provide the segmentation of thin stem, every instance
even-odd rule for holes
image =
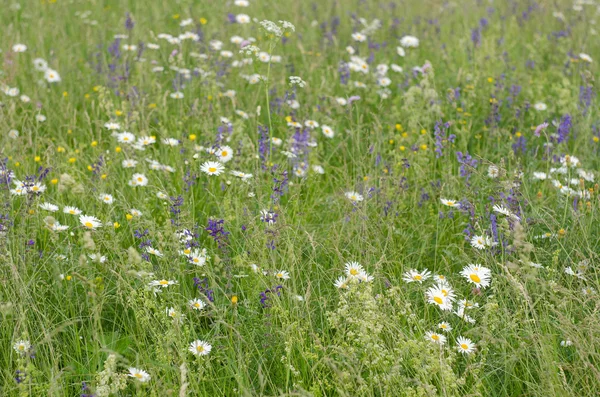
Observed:
[[[271,55],[273,46],[273,42],[271,39],[269,46],[269,58],[267,74],[266,82],[265,86],[266,94],[266,103],[267,111],[269,126],[269,141],[268,146],[269,144],[268,165],[269,167],[271,162],[272,136],[273,132],[271,116],[270,108],[269,89],[270,74],[271,64]]]

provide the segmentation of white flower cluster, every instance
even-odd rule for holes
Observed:
[[[291,23],[287,21],[278,21],[282,26],[277,25],[274,21],[264,20],[259,23],[267,33],[271,33],[278,37],[282,37],[286,30],[289,31],[295,31],[295,26]]]
[[[248,45],[244,47],[238,52],[249,56],[255,55],[253,56],[255,56],[261,51],[259,47],[252,45]]]
[[[303,79],[298,76],[289,76],[290,84],[292,86],[296,85],[300,87],[300,88],[304,88],[306,84],[306,82],[302,80]]]

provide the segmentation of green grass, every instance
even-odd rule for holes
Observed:
[[[181,0],[177,2],[43,0],[5,6],[0,14],[0,151],[2,178],[0,185],[0,396],[9,396],[357,396],[594,396],[600,385],[600,318],[598,314],[600,220],[598,192],[600,137],[595,80],[598,50],[595,6],[567,2],[418,2],[253,0],[247,9],[227,2]],[[426,293],[434,278],[419,283],[402,280],[411,268],[445,276],[455,293],[454,312],[463,298],[478,306],[466,311],[473,323],[429,303]],[[234,154],[221,175],[208,176],[200,165],[217,158],[206,150],[227,144]],[[255,38],[253,45],[281,57],[281,62],[264,62],[241,53],[230,37]],[[107,122],[120,123],[120,130],[157,139],[141,151],[111,135]],[[359,262],[373,279],[365,283],[346,279],[347,289],[334,286],[348,262]],[[479,289],[459,273],[471,263],[491,270],[491,285]],[[261,29],[260,20],[289,21],[296,27],[281,39]],[[67,205],[99,219],[104,226],[88,231],[77,216],[62,213]],[[345,79],[344,65],[352,60],[346,48],[352,46],[369,72],[352,71]],[[180,253],[186,248],[205,249],[209,259],[199,268]],[[353,41],[352,33],[366,29],[358,18],[382,23],[364,42]],[[330,140],[319,129],[293,128],[287,123],[311,120],[336,131]],[[62,81],[49,83],[32,61],[43,57]],[[15,194],[16,181],[43,183],[46,191]],[[187,347],[197,339],[213,347],[208,355],[194,356]],[[477,250],[468,240],[471,235],[486,236],[498,244]],[[173,44],[157,35],[190,32],[199,36]],[[398,55],[401,37],[417,36],[420,45]],[[472,355],[457,351],[457,338],[463,336],[476,344]],[[149,372],[150,380],[143,383],[127,375],[130,366]],[[379,64],[388,65],[389,87],[378,86]],[[427,331],[437,331],[448,339],[442,347],[427,340]],[[178,282],[156,293],[148,283],[164,279]],[[147,186],[128,186],[134,172],[148,177]],[[255,17],[249,24],[229,23],[229,14]],[[514,219],[492,210],[497,203],[520,217]],[[217,238],[207,228],[215,220],[223,220]],[[198,297],[207,307],[194,311],[187,302]],[[289,76],[300,76],[306,87],[290,86]],[[461,209],[445,206],[440,199],[460,200]],[[23,339],[32,349],[20,353],[13,346]],[[192,233],[187,245],[176,234],[184,229]],[[355,203],[345,195],[352,190],[365,198]],[[265,80],[250,85],[248,75],[265,75]],[[276,218],[272,226],[263,220],[262,209]],[[70,228],[59,232],[49,229],[54,221]],[[39,207],[44,202],[60,207],[55,213]],[[147,244],[160,251],[162,256],[145,254]],[[235,170],[253,175],[245,181],[230,172]],[[142,52],[123,50],[124,44],[144,47]],[[102,203],[99,194],[113,195],[113,204]],[[458,152],[470,155],[469,165],[461,164]],[[121,166],[126,159],[138,161],[134,169]],[[269,138],[282,139],[268,154]],[[442,320],[450,324],[451,332],[438,331]],[[289,280],[273,276],[279,270],[289,272]],[[162,143],[168,137],[180,141],[175,147]],[[550,124],[536,137],[535,129],[546,121]],[[548,173],[547,180],[537,180],[533,172]],[[20,42],[28,47],[23,53],[12,50]],[[221,40],[222,48],[216,51],[210,40]],[[151,159],[170,169],[153,169]],[[168,307],[176,310],[175,320],[166,314]],[[126,30],[127,14],[135,26]],[[206,280],[201,290],[193,279]],[[336,98],[353,99],[343,106]],[[129,35],[116,43],[115,34]],[[498,177],[487,175],[496,166]]]

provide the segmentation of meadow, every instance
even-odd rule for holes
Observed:
[[[600,5],[597,1],[369,0],[177,0],[167,1],[105,0],[5,0],[0,14],[0,397],[223,396],[597,396],[600,389],[600,195],[600,115],[595,80],[598,70]]]

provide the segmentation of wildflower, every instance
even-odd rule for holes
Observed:
[[[138,163],[138,161],[131,159],[124,159],[121,164],[123,168],[134,168]]]
[[[301,88],[304,88],[306,84],[306,82],[301,78],[297,76],[290,76],[289,79],[291,87],[296,85]]]
[[[419,46],[419,39],[413,36],[407,35],[403,37],[402,37],[400,41],[401,46],[405,48],[415,48]]]
[[[573,345],[573,342],[572,341],[567,339],[568,340],[564,340],[560,342],[560,346],[564,347],[568,347]]]
[[[45,71],[48,69],[48,65],[47,61],[41,58],[35,58],[33,61],[34,67],[36,70],[41,71]]]
[[[187,254],[186,255],[186,256],[191,263],[198,266],[204,266],[209,258],[208,257],[206,253],[206,250],[200,250],[196,249],[191,252]]]
[[[426,339],[432,342],[440,345],[444,345],[446,342],[446,337],[440,334],[430,331],[428,331],[425,336],[425,340]]]
[[[105,125],[103,126],[109,130],[119,130],[120,128],[120,124],[113,122],[108,122],[104,124]]]
[[[240,24],[246,24],[250,22],[251,20],[249,16],[245,14],[237,14],[235,18],[236,22]]]
[[[495,179],[496,177],[497,179],[500,174],[500,170],[497,166],[493,165],[490,165],[488,168],[488,177]]]
[[[335,287],[339,289],[347,289],[348,287],[348,280],[346,277],[340,276],[334,283]]]
[[[210,176],[215,175],[217,176],[221,174],[225,169],[225,168],[222,163],[218,162],[210,161],[206,161],[208,162],[203,163],[201,167],[201,171],[209,175]]]
[[[193,310],[202,310],[206,305],[201,299],[197,298],[195,299],[193,299],[188,302],[190,306]]]
[[[442,204],[447,206],[456,208],[460,208],[460,204],[458,201],[454,200],[450,200],[442,198],[440,198],[440,200],[442,203]]]
[[[356,279],[360,273],[364,271],[363,267],[357,262],[349,262],[345,264],[345,271],[348,277],[352,279]]]
[[[151,377],[150,376],[147,372],[141,369],[131,367],[128,369],[129,373],[128,376],[134,378],[143,383],[149,381]]]
[[[534,109],[540,111],[545,111],[547,109],[547,105],[546,104],[542,102],[537,102],[539,103],[535,103],[533,106]]]
[[[473,283],[479,288],[484,288],[490,285],[491,279],[491,270],[478,264],[470,264],[459,273],[469,281]]]
[[[229,161],[233,158],[233,149],[228,146],[224,146],[216,150],[215,154],[223,164]]]
[[[170,94],[170,97],[174,99],[180,99],[184,98],[184,94],[182,92],[178,91],[177,91]]]
[[[137,174],[133,174],[130,184],[133,186],[146,186],[148,183],[148,179],[144,174],[136,173]]]
[[[154,287],[159,287],[164,288],[168,287],[172,285],[177,285],[178,283],[177,281],[171,280],[162,279],[160,280],[154,280],[149,283],[149,286]]]
[[[474,353],[476,349],[475,345],[470,339],[459,336],[457,339],[457,345],[456,347],[458,351],[464,354],[469,354]]]
[[[16,44],[12,46],[12,51],[16,53],[19,53],[24,52],[27,50],[27,46],[23,44]]]
[[[99,197],[100,200],[106,204],[112,204],[114,201],[113,196],[109,194],[101,194]]]
[[[16,342],[15,342],[13,346],[13,349],[18,353],[22,355],[25,355],[31,348],[31,343],[27,340],[20,340]]]
[[[364,197],[360,194],[356,192],[352,191],[348,191],[350,192],[346,192],[345,195],[349,200],[355,203],[363,201]]]
[[[289,272],[284,270],[280,270],[276,272],[274,274],[276,278],[286,280],[290,278]]]
[[[54,70],[49,68],[45,70],[44,77],[48,82],[52,83],[61,81],[61,78],[59,74]]]
[[[404,273],[403,277],[403,281],[407,282],[408,283],[414,282],[423,283],[423,282],[431,277],[431,273],[430,271],[426,269],[425,271],[421,272],[417,271],[416,269],[412,269]]]
[[[188,350],[193,354],[197,356],[201,356],[209,354],[212,348],[212,346],[206,342],[201,340],[197,340],[193,342],[189,346]]]
[[[480,250],[485,249],[488,245],[488,239],[484,236],[476,235],[471,238],[471,245],[475,248]]]
[[[363,34],[359,32],[356,32],[351,35],[354,40],[358,42],[363,42],[365,41],[367,37]]]
[[[584,53],[580,53],[579,56],[580,59],[586,62],[591,63],[592,63],[592,59],[589,55]]]
[[[160,257],[163,257],[163,254],[158,250],[150,246],[146,246],[148,247],[145,247],[145,251],[150,254]]]
[[[437,305],[441,309],[447,311],[452,310],[452,304],[453,298],[447,295],[439,286],[435,286],[428,289],[426,293],[427,298],[429,303]]]
[[[39,203],[39,208],[52,212],[54,212],[58,211],[59,207],[55,205],[50,203],[45,202],[40,204]]]
[[[510,210],[505,207],[497,204],[493,206],[493,211],[497,213],[501,214],[514,219],[519,220],[519,217],[513,214]]]
[[[326,125],[322,125],[321,128],[324,135],[328,138],[333,138],[335,134],[332,128]]]
[[[81,224],[88,229],[94,230],[95,229],[102,226],[102,223],[96,218],[92,216],[82,215],[81,214],[79,219]]]
[[[129,132],[124,131],[126,132],[118,133],[116,137],[119,143],[124,143],[131,144],[135,143],[135,135]]]
[[[449,332],[453,329],[452,328],[449,323],[445,322],[441,322],[438,324],[438,328],[445,332]]]

